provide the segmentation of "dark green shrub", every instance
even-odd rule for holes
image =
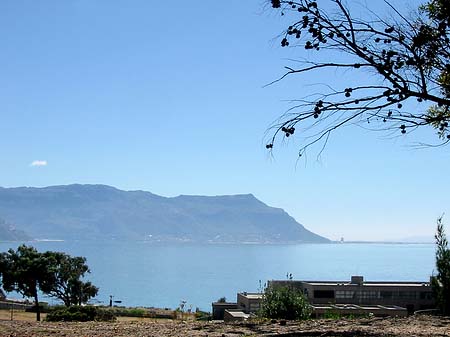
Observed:
[[[112,321],[116,320],[116,316],[113,312],[108,309],[101,308],[95,307],[96,308],[96,312],[95,321]]]
[[[198,310],[198,311],[195,312],[195,317],[197,321],[207,321],[211,320],[211,314],[208,312],[206,312]]]
[[[269,286],[264,289],[263,301],[262,299],[260,313],[262,317],[267,318],[275,319],[298,320],[308,319],[311,314],[311,308],[307,300],[301,290],[286,286]]]
[[[56,307],[47,314],[46,321],[78,321],[82,322],[91,321],[111,321],[115,320],[115,316],[113,312],[109,310],[102,308],[91,306],[73,306],[69,307]]]

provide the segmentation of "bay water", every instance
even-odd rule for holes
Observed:
[[[51,242],[26,242],[41,251],[49,250],[65,252],[73,256],[85,256],[91,271],[87,278],[100,288],[99,294],[93,303],[108,304],[110,295],[123,306],[138,306],[168,308],[177,308],[183,300],[187,302],[185,308],[199,309],[211,311],[211,302],[223,297],[230,301],[236,301],[236,293],[241,291],[258,292],[267,280],[276,279],[286,279],[286,274],[292,274],[294,279],[311,280],[329,280],[348,281],[352,275],[362,275],[366,281],[428,281],[435,269],[434,255],[436,247],[432,244],[335,243],[326,244],[270,245],[230,244],[225,245],[211,244],[158,244],[146,242],[126,241],[65,241]],[[15,249],[20,243],[3,243],[0,246],[2,252],[10,248]],[[51,304],[57,304],[58,300],[43,298]]]

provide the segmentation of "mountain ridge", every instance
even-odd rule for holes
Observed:
[[[17,225],[35,238],[46,239],[102,239],[106,238],[147,240],[154,241],[201,242],[255,242],[259,243],[300,242],[329,242],[329,240],[307,230],[281,208],[270,207],[251,194],[205,196],[197,195],[181,195],[174,197],[166,197],[140,190],[124,191],[108,185],[92,184],[72,184],[43,187],[20,187],[8,188],[0,187],[0,216]]]

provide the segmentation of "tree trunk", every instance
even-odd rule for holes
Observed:
[[[40,308],[39,304],[37,291],[34,296],[35,301],[36,313],[36,320],[39,321],[40,321]]]

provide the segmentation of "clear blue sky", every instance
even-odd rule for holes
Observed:
[[[450,148],[416,150],[409,147],[416,139],[414,135],[391,139],[354,127],[341,130],[333,136],[319,162],[312,153],[307,162],[297,160],[298,139],[275,149],[273,158],[265,151],[265,132],[274,120],[290,106],[285,100],[301,97],[310,90],[305,79],[290,79],[268,87],[262,87],[281,75],[287,58],[299,56],[300,50],[280,48],[276,37],[284,26],[282,19],[263,0],[241,1],[191,1],[29,0],[6,0],[0,2],[0,149],[1,153],[0,186],[42,186],[77,183],[107,184],[126,190],[141,189],[165,196],[184,194],[213,195],[251,193],[269,205],[283,208],[309,229],[331,238],[375,240],[434,234],[436,217],[446,212],[450,224],[449,183],[447,169],[450,164]],[[337,80],[330,76],[321,79],[311,78],[311,83]]]

